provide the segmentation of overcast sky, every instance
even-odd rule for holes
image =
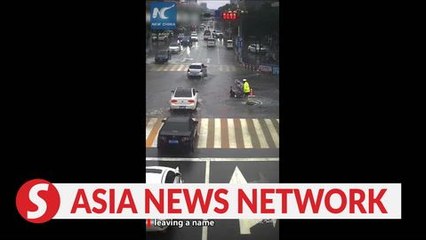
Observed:
[[[198,0],[197,3],[199,3],[203,2],[207,3],[207,8],[212,9],[218,9],[220,7],[230,3],[230,0]]]

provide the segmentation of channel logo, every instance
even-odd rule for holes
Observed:
[[[158,17],[160,17],[162,19],[168,19],[168,18],[165,13],[168,10],[175,7],[175,5],[170,5],[172,6],[160,8],[156,7],[153,8],[153,11],[152,18],[155,19]]]
[[[177,14],[177,7],[175,3],[171,2],[152,2],[150,5],[150,15],[151,29],[154,30],[172,30],[176,28]]]
[[[29,181],[22,185],[17,194],[16,199],[16,206],[18,211],[23,218],[28,221],[34,223],[44,223],[50,220],[55,216],[59,209],[60,205],[60,196],[58,191],[56,187],[51,183],[45,180],[41,179],[34,179]]]

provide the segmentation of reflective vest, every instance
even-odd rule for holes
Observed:
[[[248,82],[247,81],[243,83],[243,92],[245,93],[249,93],[250,91],[250,87]]]

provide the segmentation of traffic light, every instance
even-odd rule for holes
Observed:
[[[222,13],[222,19],[225,20],[236,20],[238,16],[236,11],[225,11],[223,12]]]

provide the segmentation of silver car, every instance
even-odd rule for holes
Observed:
[[[146,167],[146,183],[149,184],[179,184],[183,183],[183,180],[182,175],[180,172],[179,167],[175,168],[175,169],[167,167],[157,166],[150,166]],[[146,224],[146,230],[150,232],[155,231],[162,231],[168,228],[166,227],[168,226],[154,226],[152,218],[150,224]]]
[[[181,50],[181,46],[178,42],[174,42],[170,44],[169,47],[169,51],[172,53],[179,53]]]
[[[176,89],[171,91],[172,92],[170,102],[170,110],[185,109],[192,110],[196,110],[198,103],[198,91],[197,91],[193,88],[187,88],[177,87]]]
[[[193,77],[206,77],[207,75],[207,66],[202,63],[192,63],[188,68],[187,72],[187,76],[188,78]]]

